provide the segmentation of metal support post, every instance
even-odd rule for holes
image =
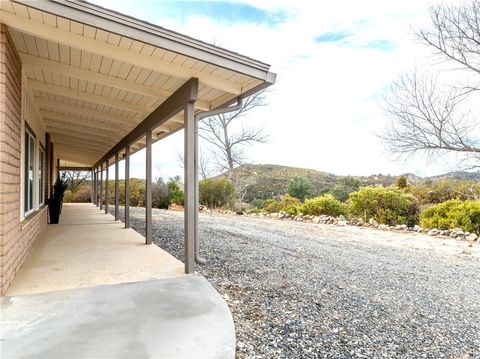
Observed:
[[[189,274],[194,272],[194,248],[196,229],[195,212],[199,210],[196,206],[196,181],[195,177],[196,173],[195,150],[195,129],[194,104],[190,102],[185,106],[184,113],[184,191],[185,195],[184,206],[184,258],[185,272]]]
[[[129,204],[130,190],[129,186],[130,160],[130,147],[128,144],[125,148],[125,207],[124,214],[125,216],[124,220],[125,228],[129,228],[129,210],[130,202]]]
[[[119,221],[119,158],[118,151],[115,155],[115,189],[114,193],[115,197],[115,221]]]
[[[151,184],[152,178],[152,130],[148,130],[146,133],[146,175],[145,198],[145,232],[146,244],[152,244],[152,182]]]

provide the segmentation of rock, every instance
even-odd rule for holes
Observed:
[[[345,216],[344,215],[340,215],[338,218],[339,221],[346,221],[347,220]]]
[[[465,238],[466,240],[471,241],[475,241],[479,238],[478,237],[475,233],[472,233],[468,234]]]
[[[168,210],[173,211],[184,211],[184,210],[183,206],[182,206],[175,204],[171,204],[168,208]]]
[[[439,231],[437,228],[432,228],[434,229],[430,229],[428,232],[429,237],[430,236],[434,236],[438,235]]]
[[[388,230],[388,225],[383,224],[379,224],[378,229],[383,230]]]
[[[315,216],[312,221],[313,223],[318,224],[320,223],[320,217],[316,216]]]
[[[373,226],[377,225],[378,227],[378,223],[374,218],[370,218],[368,222],[370,224]]]
[[[412,230],[416,232],[421,232],[422,229],[421,228],[419,225],[415,225]]]
[[[337,223],[338,226],[346,226],[348,223],[348,221],[344,220],[339,220]]]

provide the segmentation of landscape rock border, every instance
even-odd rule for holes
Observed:
[[[379,224],[373,217],[366,221],[361,218],[353,218],[349,220],[342,215],[338,217],[323,215],[317,216],[300,214],[293,216],[285,212],[281,211],[277,213],[255,213],[235,212],[227,210],[209,209],[204,206],[200,206],[200,211],[208,213],[217,213],[233,215],[245,215],[251,217],[263,218],[279,220],[289,220],[299,222],[318,224],[327,224],[339,226],[352,226],[370,228],[385,231],[406,232],[423,233],[431,236],[447,238],[447,237],[459,240],[466,240],[472,242],[480,240],[478,234],[465,231],[459,228],[448,230],[442,230],[435,228],[423,228],[418,225],[410,227],[405,224],[392,226],[384,224]]]

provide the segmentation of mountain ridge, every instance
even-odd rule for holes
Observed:
[[[284,194],[292,178],[300,176],[306,178],[311,182],[313,195],[320,195],[326,192],[333,187],[338,179],[344,177],[357,177],[364,186],[373,185],[382,185],[386,186],[395,184],[400,176],[405,176],[408,183],[413,184],[425,183],[431,181],[436,181],[444,179],[480,181],[480,171],[476,172],[456,171],[434,176],[421,177],[410,173],[401,174],[396,176],[379,174],[373,174],[369,176],[341,176],[326,172],[313,169],[269,164],[245,164],[235,168],[233,172],[233,176],[236,180],[237,190],[244,202],[249,202],[254,199],[265,199]],[[215,178],[224,178],[228,175],[224,173]]]

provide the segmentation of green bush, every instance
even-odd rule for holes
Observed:
[[[397,187],[393,186],[387,187],[378,186],[374,187],[363,187],[349,195],[349,203],[348,208],[351,215],[367,219],[374,218],[377,222],[390,225],[405,224],[412,226],[418,222],[418,206],[414,196],[403,191]]]
[[[429,228],[448,229],[461,228],[465,231],[480,233],[480,201],[470,201],[450,200],[443,203],[432,206],[426,209],[421,213],[420,222],[422,227]]]
[[[326,194],[322,196],[309,199],[306,199],[304,204],[301,209],[302,213],[309,215],[327,215],[332,216],[347,215],[347,209],[346,205],[336,199],[330,194]]]
[[[310,181],[306,178],[297,176],[292,179],[288,185],[288,194],[299,199],[303,202],[305,198],[309,196],[311,192],[311,185]]]
[[[301,206],[293,205],[288,205],[282,210],[286,213],[292,216],[295,216],[301,213]]]
[[[184,194],[180,188],[180,187],[176,181],[172,179],[170,179],[167,183],[168,196],[170,204],[175,204],[181,206],[185,205],[184,204]]]
[[[200,181],[199,186],[199,190],[200,204],[205,205],[210,208],[218,208],[228,206],[233,206],[235,193],[235,188],[234,184],[230,181],[226,179],[208,179]]]
[[[261,199],[260,199],[254,198],[250,204],[253,207],[258,209],[262,209],[265,205],[265,200]]]
[[[279,201],[275,199],[269,199],[265,200],[263,209],[268,213],[273,213],[278,212],[282,209],[281,208]]]
[[[346,176],[338,179],[335,185],[329,192],[338,200],[345,203],[348,199],[349,194],[359,189],[361,184],[359,178],[350,176]]]

